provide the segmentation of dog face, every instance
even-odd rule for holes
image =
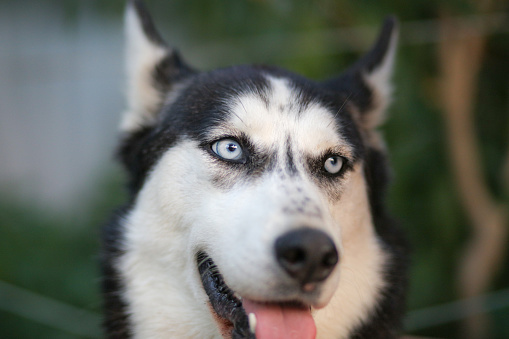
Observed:
[[[389,80],[396,40],[394,19],[387,20],[376,44],[366,56],[341,76],[322,82],[315,82],[277,68],[264,66],[240,66],[206,72],[197,72],[186,64],[175,51],[165,45],[140,1],[132,1],[125,12],[128,41],[128,109],[121,124],[125,136],[119,153],[131,176],[132,207],[122,220],[122,253],[115,264],[123,282],[123,297],[134,334],[139,337],[191,337],[260,338],[275,336],[274,332],[297,332],[312,338],[318,329],[318,337],[346,337],[367,318],[378,304],[386,282],[383,275],[389,256],[375,230],[366,171],[366,157],[375,149],[380,152],[381,144],[375,130],[387,105],[390,92]]]

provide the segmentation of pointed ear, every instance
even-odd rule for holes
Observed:
[[[393,17],[387,17],[384,23],[376,41],[368,52],[356,63],[341,75],[337,78],[329,80],[324,84],[343,95],[354,104],[359,116],[355,117],[366,130],[372,130],[379,126],[384,120],[385,116],[385,112],[391,100],[392,88],[391,80],[398,37],[398,27],[397,20]]]
[[[175,85],[194,71],[181,60],[178,53],[167,45],[155,27],[149,13],[141,0],[128,0],[125,16],[127,82],[127,102],[128,108],[123,117],[120,128],[124,132],[135,132],[143,128],[152,126],[156,121],[157,115],[164,102],[165,98]]]

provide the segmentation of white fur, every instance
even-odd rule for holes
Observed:
[[[358,165],[350,179],[343,194],[344,198],[333,207],[333,215],[336,220],[341,220],[341,227],[343,238],[343,253],[340,264],[341,276],[336,292],[327,306],[315,312],[314,317],[317,328],[317,339],[340,338],[347,338],[350,331],[367,318],[375,305],[379,292],[384,286],[384,281],[382,277],[382,271],[388,259],[374,233],[369,207],[366,183],[362,173],[362,165]]]
[[[153,124],[155,121],[157,110],[163,99],[162,94],[158,92],[153,83],[152,72],[154,68],[170,51],[166,47],[155,44],[147,38],[144,32],[139,18],[134,7],[130,4],[125,13],[125,25],[127,57],[126,63],[127,77],[127,94],[128,108],[123,117],[120,128],[124,132],[132,132],[144,126]]]
[[[362,164],[357,165],[352,173],[344,177],[342,199],[333,202],[317,186],[308,174],[296,177],[270,172],[254,181],[238,182],[226,190],[215,186],[210,179],[221,169],[213,164],[208,154],[193,141],[183,141],[169,149],[156,165],[144,185],[130,214],[126,216],[124,254],[117,264],[126,284],[123,296],[127,302],[136,338],[222,338],[210,311],[207,298],[198,275],[195,254],[197,249],[204,249],[216,262],[226,282],[238,295],[257,300],[279,300],[283,297],[291,299],[299,298],[321,309],[313,310],[318,330],[318,338],[345,338],[352,328],[366,318],[383,284],[381,273],[386,258],[374,233],[363,175]],[[331,147],[340,148],[347,154],[351,151],[349,143],[340,136],[332,113],[315,102],[298,115],[296,106],[292,112],[282,113],[278,111],[282,105],[291,110],[286,104],[295,100],[286,80],[270,78],[271,87],[268,107],[256,96],[244,96],[232,102],[233,119],[215,131],[218,135],[244,133],[248,135],[256,146],[286,155],[288,135],[291,135],[292,149],[296,166],[304,173],[305,155],[317,155]],[[340,264],[320,288],[321,296],[307,299],[289,287],[286,297],[274,293],[271,288],[290,286],[289,278],[282,274],[273,256],[273,243],[278,236],[295,227],[303,225],[318,228],[329,234],[340,251]],[[283,212],[286,207],[292,207],[291,199],[302,199],[305,195],[322,214],[308,215],[296,213],[289,215]]]
[[[182,211],[199,209],[196,188],[203,184],[204,173],[199,166],[195,166],[195,157],[201,157],[194,143],[186,142],[168,151],[161,160],[140,193],[133,210],[128,216],[124,227],[126,237],[125,254],[118,263],[118,267],[126,282],[125,298],[128,302],[134,332],[137,338],[221,338],[207,305],[207,298],[204,292],[196,293],[197,286],[201,284],[198,276],[194,257],[190,252],[189,230],[198,226],[198,214],[185,215]]]

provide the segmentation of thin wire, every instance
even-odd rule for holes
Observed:
[[[0,281],[0,311],[4,311],[53,328],[87,338],[101,338],[100,323],[100,316],[95,313],[67,304],[14,285]],[[465,299],[409,312],[405,320],[405,330],[411,332],[460,320],[478,314],[492,312],[509,307],[509,288],[477,297]],[[483,305],[479,309],[478,305]]]
[[[304,57],[323,56],[366,51],[367,44],[378,30],[378,26],[361,25],[352,27],[325,29],[308,32],[300,32],[280,34],[271,34],[205,42],[185,48],[193,55],[208,55],[207,60],[214,62],[227,63],[233,62],[238,59],[244,59],[246,55],[251,55],[252,59],[273,60],[287,60]],[[462,30],[462,35],[455,38],[463,38],[475,35],[485,36],[508,33],[509,29],[508,19],[509,13],[501,11],[487,14],[460,16],[451,18],[451,25],[455,27],[468,27],[472,29],[466,31]],[[417,45],[437,43],[445,38],[439,33],[439,18],[429,20],[407,21],[401,23],[400,28],[401,36],[399,45]],[[315,49],[301,49],[302,41],[327,41],[326,47]],[[266,52],[268,48],[272,51],[269,58]]]
[[[6,312],[22,317],[34,322],[85,338],[101,338],[102,336],[100,329],[100,315],[56,300],[14,285],[0,281],[0,310]]]
[[[406,331],[415,331],[460,320],[475,315],[487,313],[509,307],[509,288],[475,297],[469,298],[413,311],[408,313],[405,320],[404,325]]]

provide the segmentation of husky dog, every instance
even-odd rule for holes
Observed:
[[[387,214],[384,202],[388,173],[384,146],[376,130],[381,123],[390,99],[390,81],[397,39],[397,28],[394,18],[387,19],[375,44],[369,52],[341,75],[325,81],[313,81],[279,68],[267,66],[238,66],[201,73],[188,65],[161,38],[143,4],[136,0],[129,2],[126,12],[128,89],[128,108],[121,124],[123,138],[118,152],[129,175],[130,199],[104,229],[102,266],[105,304],[105,328],[109,338],[371,338],[396,338],[399,334],[406,290],[407,252],[404,237]]]

